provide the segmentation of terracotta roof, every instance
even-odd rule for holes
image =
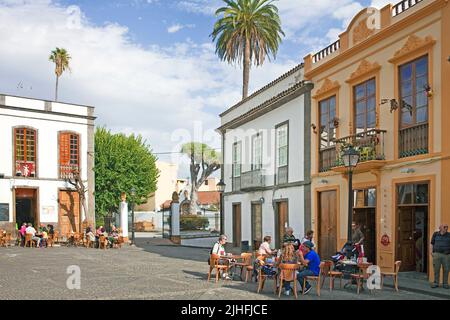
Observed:
[[[230,126],[230,124],[238,123],[246,118],[250,117],[265,108],[269,107],[278,101],[288,96],[294,92],[306,86],[306,85],[311,82],[307,81],[301,81],[282,92],[250,110],[236,118],[222,125],[217,130],[221,131],[225,128]]]
[[[201,205],[206,205],[219,204],[220,200],[220,193],[217,191],[199,191],[198,194],[198,204]]]
[[[252,94],[231,107],[219,115],[221,117],[225,115],[238,107],[256,96],[267,89],[278,83],[286,78],[304,67],[304,63],[301,63],[278,78],[256,91]]]

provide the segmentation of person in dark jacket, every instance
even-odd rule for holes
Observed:
[[[432,237],[431,243],[432,247],[433,264],[434,274],[434,281],[431,287],[436,289],[439,285],[439,280],[441,268],[443,269],[443,288],[449,289],[448,281],[450,265],[450,234],[448,231],[448,224],[444,224],[439,227],[439,231],[435,232]]]

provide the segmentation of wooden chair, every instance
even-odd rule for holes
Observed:
[[[123,236],[119,236],[117,240],[118,241],[114,243],[115,246],[120,249],[122,246],[124,242],[124,240]]]
[[[366,271],[369,266],[373,264],[370,263],[360,263],[362,264],[358,264],[358,266],[359,270],[357,274],[351,274],[351,279],[352,281],[356,281],[357,289],[357,294],[359,294],[364,282],[364,280],[367,280],[369,276]]]
[[[5,247],[11,246],[12,234],[11,232],[7,232],[5,236],[3,238],[3,244],[1,244]]]
[[[241,272],[240,273],[240,277],[242,280],[242,277],[244,269],[246,269],[246,273],[248,274],[248,270],[247,267],[250,266],[251,266],[252,258],[253,254],[251,253],[242,253],[241,256],[242,262],[236,262],[235,265],[236,268],[240,268]],[[246,278],[247,279],[247,275]],[[247,282],[247,280],[245,281]]]
[[[104,235],[100,235],[99,238],[99,249],[103,248],[104,249],[108,248],[107,247],[108,240]]]
[[[55,236],[50,234],[49,233],[47,240],[47,247],[53,247],[53,245],[55,241]]]
[[[399,291],[398,286],[398,273],[400,269],[402,261],[396,261],[394,265],[394,272],[381,272],[381,290],[383,287],[384,277],[390,276],[393,277],[395,290],[398,292]]]
[[[293,282],[293,288],[294,294],[296,299],[298,299],[297,288],[297,281],[296,272],[299,268],[298,264],[281,264],[279,265],[280,271],[280,279],[278,296],[280,299],[282,288],[283,290],[283,282]]]
[[[316,283],[316,287],[317,295],[320,296],[320,290],[324,282],[324,277],[326,277],[329,271],[328,269],[327,271],[327,265],[323,260],[320,264],[320,268],[319,275],[317,276],[308,276],[304,277],[303,282],[302,291],[302,295],[304,295],[307,280],[308,281],[312,281]]]
[[[2,230],[0,230],[0,247],[3,246],[5,246],[5,239],[6,237]]]
[[[266,256],[262,255],[258,256],[257,259],[261,261],[260,267],[258,269],[258,284],[257,293],[258,293],[263,290],[265,282],[268,279],[273,279],[274,281],[274,294],[276,294],[277,288],[277,277],[276,275],[272,276],[267,275],[263,272],[262,268],[265,264]]]
[[[32,234],[30,233],[26,233],[25,237],[25,241],[24,248],[27,247],[27,244],[30,244],[29,247],[33,247],[34,243],[34,241],[32,239]]]
[[[334,284],[335,278],[339,278],[340,280],[340,287],[342,290],[343,273],[339,271],[331,270],[328,273],[330,284],[330,293],[334,288]]]
[[[60,241],[59,237],[59,233],[58,231],[54,231],[53,239],[55,243],[58,243]]]
[[[211,254],[210,259],[210,263],[209,267],[208,278],[207,280],[210,281],[212,270],[215,270],[215,278],[216,278],[215,282],[217,283],[219,279],[220,274],[221,270],[223,274],[223,272],[228,272],[229,268],[229,265],[223,265],[219,264],[220,260],[220,256],[216,254]]]

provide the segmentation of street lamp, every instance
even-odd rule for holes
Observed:
[[[225,190],[226,185],[223,180],[222,178],[217,185],[216,184],[217,190],[220,194],[220,234],[223,234],[224,228],[224,219],[223,200],[223,194]]]
[[[131,190],[131,197],[132,215],[132,236],[131,245],[135,246],[135,228],[134,205],[134,198],[136,194],[136,191],[134,187]]]
[[[358,151],[353,148],[353,146],[348,146],[344,151],[342,156],[343,158],[344,165],[348,170],[348,183],[349,187],[348,191],[349,195],[348,204],[348,236],[347,242],[351,244],[352,238],[352,231],[353,209],[353,196],[352,181],[353,169],[357,166],[359,159],[360,155]]]

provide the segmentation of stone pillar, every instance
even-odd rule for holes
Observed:
[[[175,191],[172,196],[171,209],[171,233],[170,240],[174,243],[179,245],[181,244],[180,227],[180,206],[179,202],[178,195]]]
[[[122,202],[120,204],[120,227],[122,231],[122,236],[124,237],[124,241],[128,243],[128,205],[126,201],[126,195],[123,193],[121,197],[122,198]]]

